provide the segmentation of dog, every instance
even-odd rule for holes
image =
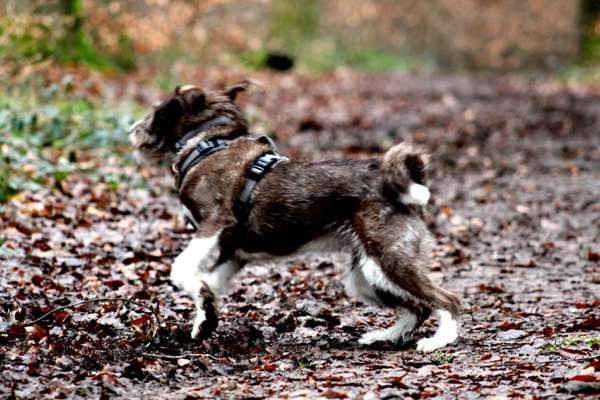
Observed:
[[[249,135],[247,123],[235,101],[238,94],[246,90],[251,82],[243,81],[221,90],[205,90],[193,85],[178,87],[145,117],[132,126],[129,136],[134,147],[150,159],[170,159],[177,178],[177,188],[184,213],[196,230],[195,236],[184,251],[177,256],[172,266],[171,281],[194,299],[196,311],[191,333],[193,339],[209,337],[218,324],[217,300],[230,280],[249,260],[272,256],[286,256],[316,249],[328,251],[348,250],[352,261],[344,282],[346,292],[366,304],[394,309],[398,317],[390,328],[364,333],[358,342],[366,346],[381,341],[408,341],[418,327],[434,313],[438,316],[438,328],[433,336],[417,341],[417,351],[431,352],[458,339],[458,320],[462,303],[458,296],[438,286],[426,275],[432,239],[424,220],[424,206],[429,202],[430,192],[426,185],[427,155],[407,142],[395,145],[381,158],[363,160],[291,161],[280,155],[270,138]]]

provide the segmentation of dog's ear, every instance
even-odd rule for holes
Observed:
[[[203,91],[199,88],[195,86],[190,85],[180,86],[176,87],[175,92],[176,97],[182,102],[184,107],[186,111],[194,113],[200,112],[202,110],[206,107],[206,97]]]
[[[184,111],[180,101],[176,98],[172,98],[158,105],[155,109],[154,112],[150,130],[153,132],[166,132],[173,127],[176,120],[182,116]]]
[[[254,84],[254,82],[248,79],[239,82],[228,87],[224,90],[224,94],[228,97],[229,97],[231,101],[235,101],[236,97],[237,97],[238,93],[245,91],[252,85]]]

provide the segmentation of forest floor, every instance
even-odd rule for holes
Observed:
[[[126,162],[128,147],[116,149],[114,157],[99,157],[90,151],[76,155],[101,178],[81,173],[49,184],[42,190],[22,190],[0,208],[0,398],[21,398],[365,398],[410,397],[419,398],[573,398],[600,391],[600,153],[600,99],[598,92],[549,80],[526,80],[521,78],[342,73],[315,78],[262,74],[265,91],[250,93],[242,102],[255,132],[273,134],[283,152],[294,158],[376,157],[398,140],[421,142],[433,155],[430,185],[432,192],[428,221],[437,241],[431,264],[433,277],[465,298],[460,341],[432,354],[417,354],[415,342],[364,347],[356,343],[362,332],[391,325],[393,314],[365,306],[344,295],[342,280],[349,260],[341,253],[249,265],[236,277],[220,305],[220,324],[213,337],[200,344],[189,340],[193,302],[174,291],[168,281],[171,263],[192,237],[183,224],[168,167]],[[30,322],[57,307],[97,298],[130,299],[88,303],[62,309],[34,323]],[[199,81],[214,87],[234,77],[205,75]],[[436,325],[429,320],[414,339],[431,335]]]

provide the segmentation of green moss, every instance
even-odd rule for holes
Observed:
[[[450,354],[442,352],[436,352],[431,355],[431,360],[433,363],[440,364],[444,364],[452,362],[455,356],[452,354]]]
[[[562,347],[577,346],[593,347],[600,345],[600,336],[568,336],[570,337],[565,337],[555,342],[548,342],[543,346],[543,350],[548,353],[558,353]]]
[[[594,345],[600,344],[600,336],[574,336],[570,337],[567,337],[560,340],[559,343],[560,346],[570,346],[580,344],[584,344],[591,347]]]
[[[350,49],[336,48],[335,50],[312,54],[307,54],[304,61],[311,69],[319,71],[328,70],[343,66],[359,70],[374,71],[385,71],[406,70],[411,67],[411,62],[406,58],[389,52],[373,50],[354,50]]]

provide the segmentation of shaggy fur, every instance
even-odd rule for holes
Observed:
[[[231,276],[254,255],[289,255],[325,237],[330,249],[346,249],[352,254],[352,266],[346,278],[346,291],[365,303],[398,310],[398,320],[392,327],[364,335],[360,343],[367,344],[382,340],[406,340],[436,310],[441,325],[434,337],[420,340],[418,350],[431,351],[455,340],[457,335],[456,317],[461,311],[460,298],[434,284],[426,275],[430,250],[431,236],[423,219],[423,207],[429,199],[429,190],[425,187],[427,158],[419,149],[402,142],[388,151],[382,159],[305,162],[296,161],[280,163],[260,181],[253,195],[253,205],[246,220],[238,221],[233,212],[233,204],[244,186],[246,172],[255,160],[271,148],[248,134],[246,122],[235,102],[236,95],[248,86],[248,82],[241,82],[222,91],[204,91],[194,85],[178,89],[131,129],[130,138],[135,147],[153,158],[174,157],[174,170],[178,171],[182,162],[200,141],[217,137],[231,140],[229,147],[205,158],[192,168],[182,181],[179,193],[180,200],[199,225],[197,237],[174,262],[172,280],[196,300],[197,314],[192,337],[206,337],[217,326],[216,297]],[[181,151],[175,152],[175,143],[188,132],[213,118],[225,115],[232,121],[229,125],[210,127],[187,142]]]

